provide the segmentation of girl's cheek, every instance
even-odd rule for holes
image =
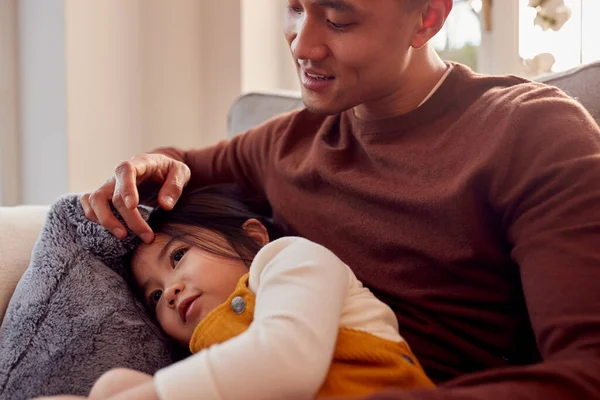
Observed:
[[[158,304],[156,310],[156,318],[160,326],[161,326],[164,330],[166,321],[165,320],[165,315],[164,310],[161,306],[161,304]]]
[[[157,307],[156,312],[157,321],[163,330],[168,333],[172,327],[176,325],[177,321],[174,316],[173,311],[168,308],[163,306],[162,308],[160,303]]]

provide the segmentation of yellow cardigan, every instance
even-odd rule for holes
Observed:
[[[418,361],[404,341],[395,342],[381,338],[367,332],[346,328],[339,328],[332,362],[327,375],[317,395],[319,397],[335,397],[367,395],[379,390],[390,387],[403,388],[426,388],[434,386],[423,370]],[[248,287],[248,273],[239,281],[235,291],[226,302],[211,312],[195,329],[190,344],[191,353],[196,353],[216,344],[224,342],[242,333],[248,329],[253,320],[255,301],[255,295]]]

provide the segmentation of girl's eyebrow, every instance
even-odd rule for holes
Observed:
[[[167,253],[170,247],[176,240],[176,238],[172,237],[171,237],[169,241],[167,241],[160,251],[158,255],[158,258],[159,262],[163,262],[163,260]]]
[[[164,261],[164,259],[167,254],[169,249],[171,246],[176,240],[177,239],[173,237],[168,241],[167,241],[160,251],[157,258],[158,258],[159,263],[165,262]],[[145,296],[147,288],[149,283],[155,280],[151,277],[149,277],[143,281],[140,286],[141,289],[144,295]]]

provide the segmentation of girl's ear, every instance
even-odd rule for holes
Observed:
[[[242,226],[248,235],[252,238],[262,247],[269,243],[270,241],[268,232],[264,225],[256,219],[252,218],[246,221]]]

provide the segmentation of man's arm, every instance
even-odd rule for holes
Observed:
[[[275,143],[285,132],[298,112],[291,112],[275,118],[234,137],[230,140],[226,140],[208,148],[185,150],[169,147],[159,148],[152,152],[166,155],[178,161],[184,162],[190,169],[192,175],[188,186],[195,187],[221,183],[236,183],[258,195],[264,195],[264,184],[263,180],[267,169],[272,167],[270,163],[272,158],[271,151]]]
[[[511,258],[519,265],[523,291],[538,349],[544,361],[536,365],[501,368],[467,375],[443,384],[435,391],[391,391],[371,396],[370,400],[400,399],[405,400],[458,400],[571,399],[575,400],[600,399],[600,129],[583,108],[553,88],[540,88],[523,99],[513,116],[512,149],[506,156],[506,161],[492,186],[491,203],[501,216],[507,239],[512,246]]]

